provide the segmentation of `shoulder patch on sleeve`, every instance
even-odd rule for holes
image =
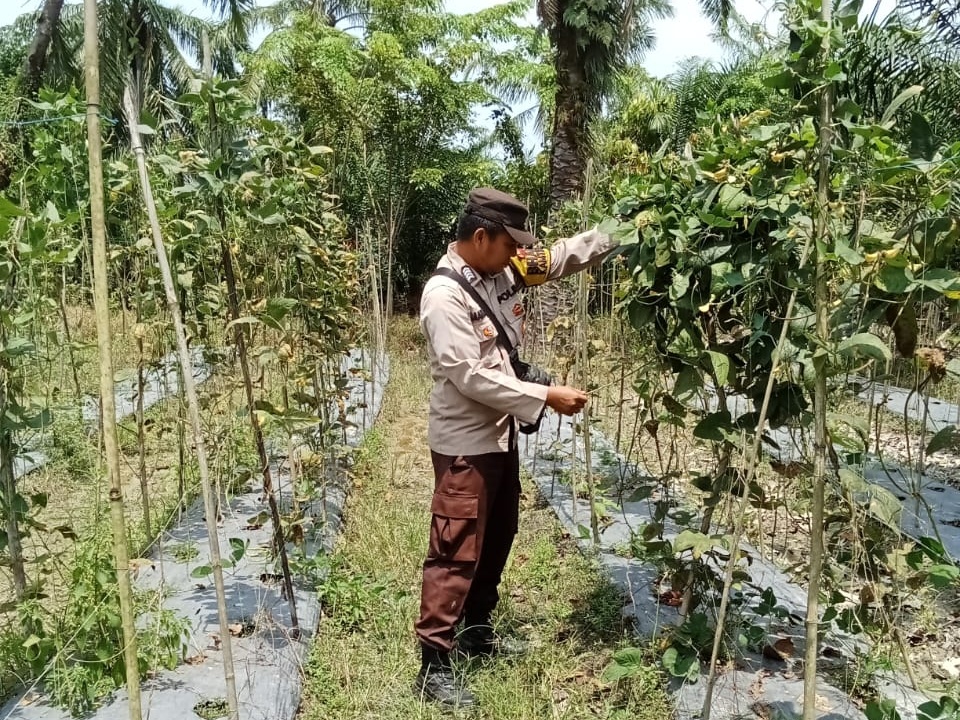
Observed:
[[[515,270],[519,275],[524,285],[528,287],[538,286],[546,282],[550,269],[551,259],[549,250],[545,248],[530,249],[520,248],[516,257],[511,258],[511,262]]]

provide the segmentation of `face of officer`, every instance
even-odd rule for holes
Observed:
[[[511,235],[501,228],[492,234],[483,228],[478,228],[466,243],[461,242],[465,247],[461,248],[461,255],[468,264],[476,270],[489,274],[495,274],[504,270],[509,263],[511,258],[517,255],[518,245]]]

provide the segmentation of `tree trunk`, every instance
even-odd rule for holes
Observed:
[[[551,209],[555,211],[566,201],[580,195],[583,189],[584,175],[588,146],[586,131],[592,113],[582,60],[579,55],[576,31],[561,21],[550,34],[556,53],[555,65],[557,85],[551,142],[549,176]]]
[[[125,668],[130,720],[140,720],[142,715],[137,645],[121,479],[121,466],[117,434],[114,381],[107,275],[107,260],[100,124],[100,87],[97,6],[96,0],[84,0],[85,83],[87,100],[87,124],[92,241],[93,249],[93,289],[100,367],[100,385],[102,424],[110,486],[109,497],[124,647]]]
[[[161,233],[141,140],[137,126],[139,115],[133,102],[132,93],[128,85],[124,94],[124,111],[127,116],[132,146],[136,158],[139,175],[168,306],[174,325],[184,393],[186,398],[197,458],[202,490],[210,556],[210,566],[213,572],[218,614],[228,708],[230,720],[237,720],[239,713],[230,634],[217,523],[217,511],[202,428],[192,362],[187,344],[186,333],[166,252]]]
[[[555,53],[555,68],[557,79],[557,90],[555,96],[555,107],[551,137],[549,173],[549,195],[551,212],[556,212],[566,201],[576,199],[583,191],[588,149],[587,128],[592,110],[583,65],[583,60],[579,55],[576,30],[560,21],[550,34]],[[542,341],[550,324],[561,315],[572,315],[576,310],[576,287],[561,281],[547,283],[536,291],[541,309],[530,329],[530,342]]]
[[[45,0],[37,24],[36,30],[25,60],[22,72],[21,90],[24,97],[29,98],[35,97],[42,82],[43,73],[45,69],[47,56],[52,39],[54,31],[59,22],[64,0]]]

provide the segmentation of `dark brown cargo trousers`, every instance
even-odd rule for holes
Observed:
[[[520,488],[518,452],[514,450],[506,452],[454,457],[431,452],[435,475],[435,489],[431,506],[432,515],[428,551],[423,570],[420,616],[415,625],[416,634],[423,645],[442,651],[450,651],[455,643],[455,628],[462,618],[468,626],[487,622],[499,599],[498,586],[518,528]]]

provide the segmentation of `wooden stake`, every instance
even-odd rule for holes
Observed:
[[[100,404],[107,469],[110,484],[109,501],[118,586],[130,720],[140,720],[142,715],[137,645],[121,479],[121,466],[117,436],[114,379],[108,293],[106,238],[100,126],[100,90],[97,0],[84,0],[84,16],[85,84],[87,100],[86,116],[88,141],[93,270],[93,292],[100,366]]]
[[[138,452],[138,472],[141,491],[141,500],[146,544],[150,544],[153,540],[153,533],[150,508],[146,461],[146,441],[144,399],[144,395],[146,387],[144,341],[146,330],[142,322],[141,302],[142,293],[138,287],[137,310],[137,321],[134,331],[138,352],[137,379],[137,395],[135,415],[137,430]],[[138,275],[142,278],[138,261]]]
[[[600,540],[593,473],[592,474],[591,435],[591,412],[589,403],[582,409],[581,422],[583,433],[586,481],[590,508],[590,522],[593,545],[599,545]],[[580,273],[580,320],[579,324],[582,334],[580,345],[581,355],[581,367],[583,387],[586,392],[590,382],[589,361],[589,271],[585,270]],[[592,197],[593,171],[593,160],[588,159],[585,186],[582,202],[582,217],[581,230],[586,230],[589,220],[589,210]]]
[[[141,140],[138,129],[139,113],[135,107],[129,84],[124,90],[124,107],[145,204],[152,231],[153,240],[168,306],[174,325],[184,393],[186,398],[197,458],[203,498],[210,556],[216,594],[227,701],[230,720],[238,720],[239,714],[232,650],[231,633],[227,630],[230,623],[227,610],[217,523],[217,509],[208,464],[208,458],[204,440],[191,358],[175,286],[162,236]]]
[[[824,518],[825,480],[830,439],[827,426],[827,404],[828,400],[826,354],[814,353],[813,360],[815,374],[814,397],[814,415],[813,504],[811,516],[810,563],[808,579],[807,609],[805,622],[806,640],[804,670],[804,689],[803,720],[815,720],[817,716],[816,696],[819,617],[819,598],[824,549]],[[820,251],[829,238],[829,203],[834,84],[828,81],[821,91],[819,139],[820,152],[817,197],[817,210],[814,220],[814,234],[817,240],[815,295],[815,329],[819,346],[824,347],[830,343],[829,312],[828,261]],[[832,27],[832,2],[821,2],[821,22],[826,29]],[[821,55],[824,66],[829,62],[831,53],[831,35],[828,31],[822,36]]]

